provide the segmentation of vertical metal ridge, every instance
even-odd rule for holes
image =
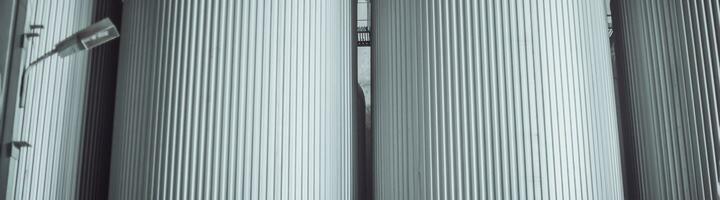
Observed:
[[[382,0],[373,3],[374,25],[374,41],[373,96],[377,143],[375,157],[376,176],[375,197],[381,199],[622,199],[623,191],[612,73],[603,2],[587,0],[577,1],[440,1]]]
[[[347,199],[353,198],[354,176],[353,117],[351,95],[351,44],[347,34],[354,29],[350,25],[351,1],[312,0],[303,2],[282,0],[260,1],[179,1],[175,0],[145,1],[125,0],[123,24],[123,39],[121,46],[111,177],[110,199]]]
[[[718,107],[718,93],[720,88],[718,67],[720,63],[718,36],[720,17],[720,2],[709,0],[675,1],[668,0],[656,1],[646,1],[616,1],[614,5],[618,32],[618,61],[624,94],[628,96],[622,104],[623,108],[630,119],[623,134],[627,149],[634,159],[626,159],[630,183],[629,190],[638,191],[628,194],[628,198],[641,199],[720,199],[720,180],[718,174],[718,156],[720,152],[720,127]]]

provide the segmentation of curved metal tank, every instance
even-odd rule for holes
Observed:
[[[627,165],[630,199],[720,199],[720,179],[718,175],[718,168],[720,161],[720,113],[718,109],[720,93],[720,2],[713,0],[617,0],[615,6],[615,22],[619,34],[617,43],[619,70],[626,98],[623,109],[628,117],[624,126],[626,144],[629,154]]]
[[[349,199],[353,194],[353,134],[351,75],[351,1],[235,0],[207,1],[162,0],[154,1],[126,0],[124,10],[111,174],[110,199]]]
[[[376,199],[623,199],[623,192],[615,98],[604,1],[587,0],[571,1],[544,0],[532,1],[460,1],[410,0],[400,1],[378,0],[373,3],[374,25],[374,86],[376,153]]]

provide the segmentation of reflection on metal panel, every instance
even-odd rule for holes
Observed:
[[[620,66],[626,99],[623,110],[628,114],[625,130],[626,151],[631,153],[627,163],[629,183],[632,199],[720,199],[715,184],[720,180],[718,176],[718,164],[720,160],[720,128],[718,102],[720,90],[720,3],[716,0],[622,0],[616,2],[614,13],[618,17],[613,20],[616,25],[620,39],[617,43]]]
[[[298,1],[294,0],[235,0],[212,1],[159,0],[155,1],[127,0],[124,5],[121,48],[112,161],[110,199],[350,199],[354,194],[354,159],[351,54],[351,1],[321,0]]]
[[[379,0],[373,2],[373,38],[375,66],[373,70],[376,142],[376,199],[623,199],[623,191],[612,70],[603,1],[588,0],[566,1],[549,0],[527,1],[439,1],[431,0],[401,1]]]

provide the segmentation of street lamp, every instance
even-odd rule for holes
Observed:
[[[28,69],[45,59],[57,53],[61,57],[65,57],[74,53],[93,48],[119,37],[119,33],[114,24],[107,18],[106,18],[78,32],[56,44],[54,49],[45,54],[31,63],[30,64]]]
[[[94,24],[93,24],[86,28],[57,43],[53,49],[30,63],[28,67],[24,69],[22,73],[20,99],[20,106],[22,109],[25,105],[25,99],[27,72],[32,69],[40,62],[56,54],[63,58],[78,52],[90,49],[99,46],[119,37],[119,33],[117,29],[110,19],[106,18]]]

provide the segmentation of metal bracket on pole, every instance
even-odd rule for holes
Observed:
[[[8,156],[17,160],[19,155],[18,156],[20,149],[21,151],[23,147],[24,148],[32,147],[32,146],[29,142],[25,141],[13,141],[9,143],[8,142],[7,146],[9,154]]]

